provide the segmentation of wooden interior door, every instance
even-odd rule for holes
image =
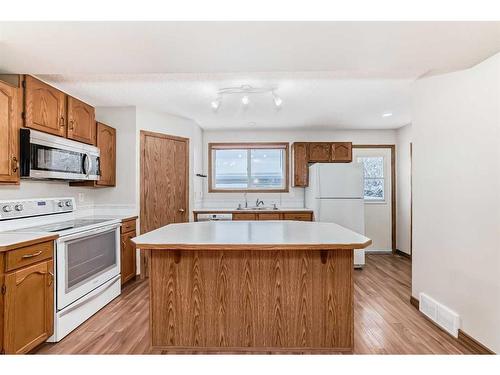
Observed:
[[[66,95],[62,92],[30,76],[26,76],[25,81],[25,126],[37,130],[66,138]]]
[[[19,149],[18,142],[19,128],[17,114],[18,89],[5,83],[0,82],[0,167],[0,183],[19,183]]]
[[[141,172],[140,233],[145,233],[169,224],[189,221],[189,139],[157,133],[141,131],[141,160],[140,164]],[[147,255],[141,254],[141,276],[147,276]]]
[[[68,121],[67,138],[90,144],[95,144],[95,134],[96,130],[95,115],[95,109],[91,106],[75,98],[68,96]]]
[[[4,349],[7,354],[13,354],[26,353],[36,346],[45,341],[53,334],[54,303],[53,261],[49,260],[5,274],[6,291],[5,296],[5,322]]]

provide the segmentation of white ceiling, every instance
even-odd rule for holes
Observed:
[[[193,119],[204,128],[314,128],[371,129],[396,128],[411,122],[409,103],[411,82],[419,76],[467,68],[500,51],[500,22],[178,22],[4,23],[0,25],[0,72],[25,72],[36,74],[94,105],[136,105]],[[219,111],[215,113],[209,107],[219,88],[244,84],[274,87],[283,100],[283,108],[276,112],[269,95],[251,96],[249,108],[243,109],[238,97],[225,97]],[[393,117],[381,118],[383,112],[393,112]]]

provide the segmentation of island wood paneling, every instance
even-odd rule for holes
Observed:
[[[322,264],[320,251],[301,250],[279,251],[212,251],[208,250],[184,251],[152,250],[150,266],[151,320],[152,346],[163,350],[215,352],[274,352],[298,351],[305,352],[351,352],[353,347],[353,281],[352,277],[353,251],[327,251],[326,262]]]

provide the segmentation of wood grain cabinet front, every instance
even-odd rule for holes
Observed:
[[[136,277],[136,250],[134,245],[131,240],[132,238],[136,237],[136,218],[134,218],[127,220],[122,221],[121,230],[121,259],[120,257],[121,265],[121,285]]]
[[[96,132],[95,111],[93,107],[75,98],[68,96],[67,103],[68,122],[67,133],[67,138],[86,143],[94,145],[96,142]]]
[[[313,142],[309,144],[309,162],[313,163],[314,162],[331,162],[331,143],[327,142]]]
[[[116,186],[116,129],[97,121],[96,130],[97,128],[97,146],[100,150],[100,179],[95,183],[99,186]]]
[[[293,186],[298,187],[304,187],[308,186],[309,175],[308,170],[309,155],[308,152],[308,143],[302,142],[293,143],[292,149],[293,157]]]
[[[19,183],[19,123],[17,118],[18,88],[14,87],[0,81],[0,183]]]
[[[66,95],[61,91],[31,76],[26,76],[24,80],[25,100],[24,116],[25,118],[24,126],[29,128],[59,136],[66,137]]]
[[[352,162],[352,143],[350,142],[335,142],[333,143],[332,144],[332,150],[331,154],[332,158],[332,162]]]
[[[254,213],[233,213],[232,218],[233,222],[235,220],[241,220],[245,221],[252,220],[256,220],[256,214]]]
[[[4,325],[3,349],[6,354],[17,354],[26,353],[49,338],[53,333],[54,301],[54,291],[53,260],[51,259],[7,273],[4,277]]]

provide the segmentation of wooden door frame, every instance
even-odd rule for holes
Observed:
[[[396,144],[353,144],[351,148],[366,149],[390,149],[391,153],[391,243],[392,253],[395,254],[397,250],[396,241],[397,237],[396,212]]]
[[[145,200],[145,191],[144,187],[145,175],[144,161],[145,157],[145,142],[146,136],[184,142],[186,143],[185,162],[186,166],[185,179],[186,183],[185,188],[185,219],[187,223],[190,218],[189,195],[189,164],[190,140],[188,138],[143,130],[140,130],[140,160],[139,164],[140,168],[140,212],[139,216],[140,226],[140,235],[145,232],[144,228],[145,216],[144,208],[143,204]],[[147,276],[147,272],[145,272],[144,252],[141,252],[141,257],[140,267],[141,277]]]
[[[410,258],[412,257],[413,249],[413,144],[411,141],[409,145],[410,149],[410,202]]]

